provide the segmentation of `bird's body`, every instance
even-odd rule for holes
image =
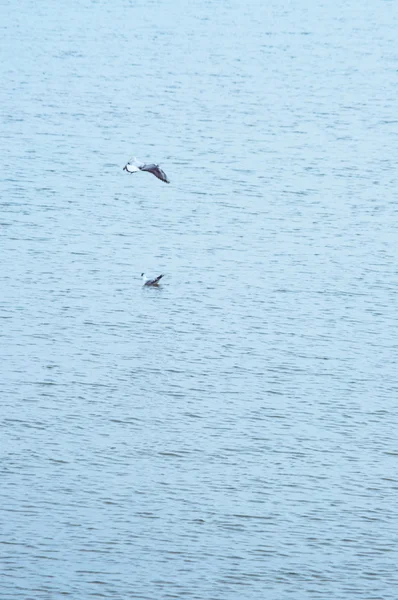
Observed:
[[[140,171],[146,171],[152,173],[156,177],[162,181],[166,183],[170,183],[169,179],[163,170],[157,164],[149,163],[144,163],[138,160],[134,157],[124,166],[123,170],[124,170],[131,174]]]
[[[154,278],[150,279],[146,277],[145,273],[142,273],[141,275],[144,287],[145,286],[158,286],[160,281],[163,276],[163,274],[160,275]]]

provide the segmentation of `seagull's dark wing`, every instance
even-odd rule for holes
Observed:
[[[167,183],[170,183],[165,173],[158,165],[154,164],[145,164],[139,167],[140,170],[149,172],[151,173],[161,180]]]
[[[163,274],[162,274],[157,277],[148,281],[147,281],[145,285],[157,285],[160,280],[163,276]]]

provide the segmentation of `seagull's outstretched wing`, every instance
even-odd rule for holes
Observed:
[[[136,166],[138,168],[140,168],[144,166],[145,164],[144,162],[138,159],[134,156],[131,160],[130,158],[129,164]]]
[[[144,164],[140,166],[139,167],[140,170],[150,172],[162,181],[168,183],[170,183],[169,179],[165,173],[158,165],[154,164]]]

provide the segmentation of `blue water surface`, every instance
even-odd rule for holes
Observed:
[[[380,0],[313,1],[163,0],[74,0],[55,2],[5,1],[0,8],[2,46],[0,220],[1,341],[0,595],[3,600],[171,599],[216,600],[396,600],[398,585],[398,414],[397,185],[398,97],[397,8],[393,2]],[[168,186],[148,173],[126,174],[121,168],[132,155],[161,165],[172,182]],[[142,272],[165,275],[160,289],[142,288]]]

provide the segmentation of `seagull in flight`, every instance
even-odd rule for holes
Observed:
[[[162,181],[166,183],[170,183],[169,179],[163,170],[156,164],[150,163],[146,164],[138,160],[134,157],[124,166],[123,170],[124,170],[131,174],[140,171],[146,171],[152,173],[156,177]]]
[[[163,276],[163,274],[151,279],[148,279],[145,274],[146,273],[141,273],[142,280],[143,282],[143,286],[158,286],[160,281]]]

